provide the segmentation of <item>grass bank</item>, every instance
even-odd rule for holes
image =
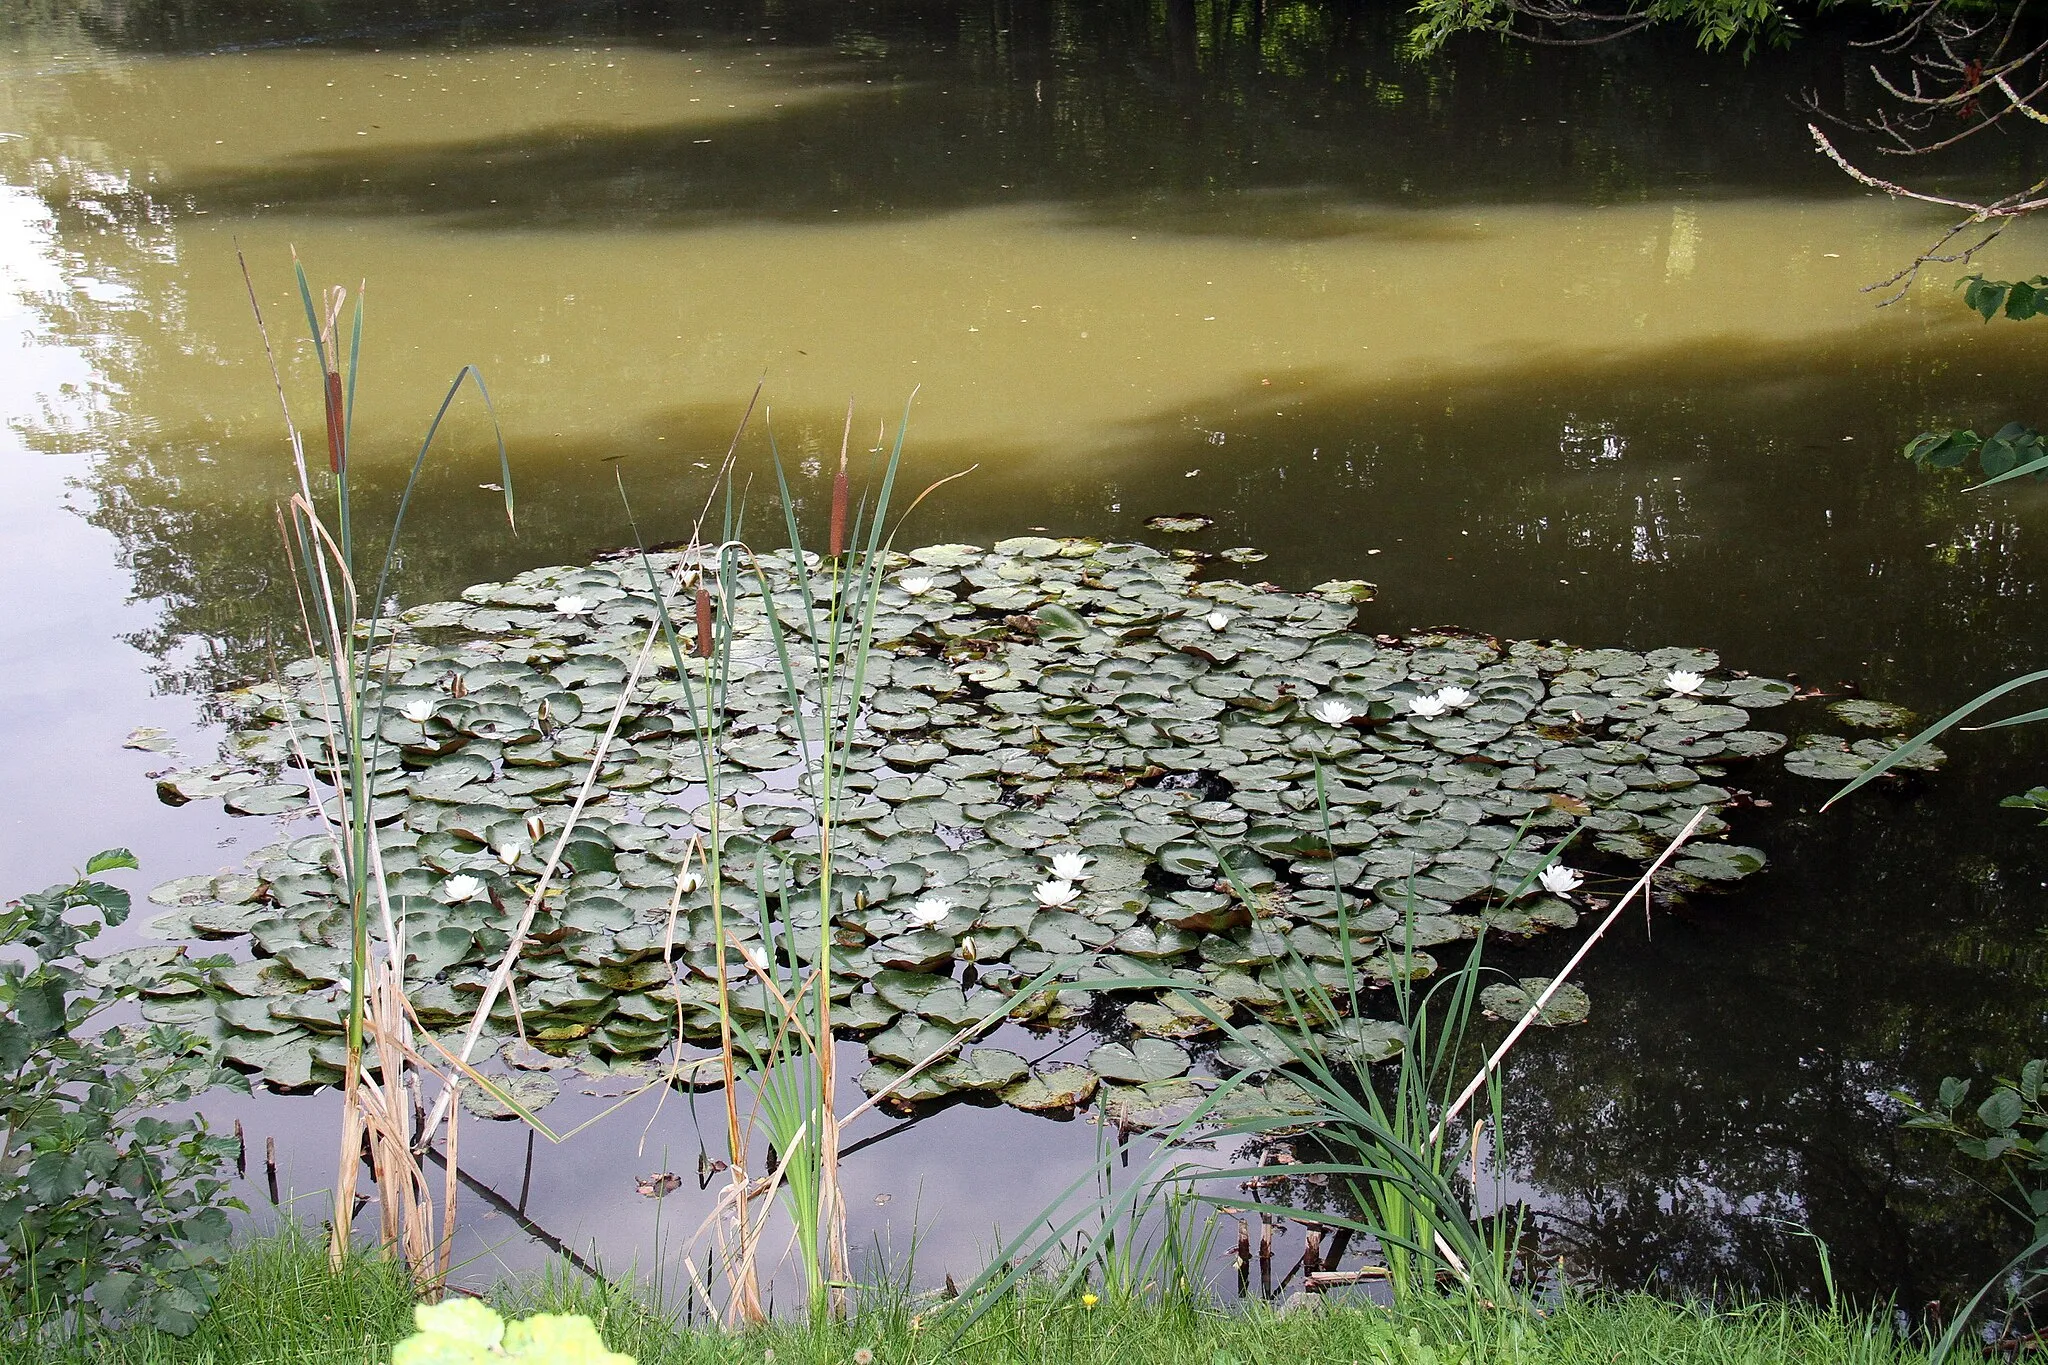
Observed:
[[[1321,1365],[1758,1365],[1783,1361],[1833,1365],[1921,1365],[1926,1351],[1899,1339],[1886,1322],[1779,1302],[1716,1310],[1670,1304],[1644,1295],[1573,1298],[1537,1319],[1446,1304],[1418,1311],[1338,1304],[1284,1312],[1257,1303],[1238,1308],[1194,1308],[1106,1297],[1092,1304],[1025,1295],[1006,1300],[959,1341],[924,1320],[928,1300],[886,1301],[845,1323],[816,1328],[781,1323],[736,1334],[680,1329],[624,1289],[553,1279],[508,1288],[495,1298],[506,1312],[584,1312],[596,1322],[609,1345],[646,1365],[866,1365],[1276,1365],[1313,1361]],[[116,1334],[58,1349],[0,1345],[0,1365],[376,1365],[409,1329],[412,1300],[402,1273],[390,1262],[360,1257],[333,1274],[318,1239],[290,1231],[247,1243],[234,1255],[215,1312],[187,1339],[140,1331]]]

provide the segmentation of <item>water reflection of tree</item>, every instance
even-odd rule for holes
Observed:
[[[494,7],[389,0],[363,7],[132,0],[84,7],[87,28],[119,48],[172,51],[308,43],[393,50],[579,38],[667,49],[774,42],[811,51],[809,79],[845,85],[836,95],[724,125],[709,146],[687,120],[626,130],[550,129],[484,143],[357,151],[191,180],[180,187],[218,212],[250,208],[420,218],[467,226],[783,220],[949,211],[1002,199],[1059,203],[1086,217],[1186,231],[1325,234],[1357,230],[1328,211],[1330,199],[1386,203],[1631,201],[1653,192],[1844,191],[1808,152],[1790,100],[1799,90],[1840,84],[1841,44],[1822,41],[1739,68],[1655,36],[1594,54],[1473,46],[1455,59],[1415,64],[1399,54],[1405,16],[1399,7],[1216,0],[1167,5],[1078,0],[968,7],[936,3],[670,6]]]

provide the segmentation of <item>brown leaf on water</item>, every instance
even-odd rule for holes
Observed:
[[[1591,808],[1583,801],[1564,793],[1552,793],[1548,798],[1548,803],[1553,809],[1577,818],[1583,818],[1591,813]]]
[[[679,1188],[682,1183],[680,1178],[671,1172],[663,1172],[639,1178],[636,1182],[636,1192],[645,1197],[660,1199]]]

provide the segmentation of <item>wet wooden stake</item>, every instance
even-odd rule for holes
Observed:
[[[245,1179],[247,1174],[247,1142],[242,1120],[238,1118],[234,1124],[234,1133],[237,1145],[236,1158],[236,1174],[238,1179]]]
[[[274,1136],[266,1136],[265,1167],[268,1196],[274,1207],[280,1203],[278,1183],[275,1140]]]
[[[1320,1253],[1321,1234],[1318,1228],[1311,1226],[1305,1229],[1302,1268],[1305,1276],[1314,1274],[1322,1268]]]

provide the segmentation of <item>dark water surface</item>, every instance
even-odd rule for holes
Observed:
[[[427,416],[461,363],[484,368],[519,469],[521,536],[503,534],[482,417],[465,407],[412,523],[401,592],[416,601],[625,540],[609,457],[618,455],[651,538],[680,534],[757,378],[809,499],[851,393],[866,433],[920,385],[907,454],[914,483],[980,465],[919,513],[911,539],[987,541],[1030,529],[1144,539],[1146,516],[1192,509],[1217,518],[1199,544],[1269,549],[1257,573],[1287,587],[1362,575],[1383,585],[1370,629],[1440,625],[1632,647],[1706,645],[1732,665],[1939,710],[2041,660],[2044,491],[1976,493],[1914,474],[1895,451],[1922,424],[2037,417],[2043,342],[2027,327],[1980,327],[1937,277],[1884,313],[1859,291],[1936,235],[1939,220],[1862,195],[1808,150],[1793,94],[1853,100],[1855,59],[1838,33],[1744,67],[1655,40],[1575,53],[1469,45],[1427,66],[1402,61],[1391,15],[1296,5],[910,5],[493,6],[381,3],[347,7],[151,3],[12,6],[0,39],[0,730],[9,757],[0,826],[9,889],[37,887],[107,843],[136,847],[153,880],[228,864],[270,832],[207,810],[161,808],[142,774],[163,760],[117,747],[133,725],[163,725],[196,757],[216,741],[205,693],[292,649],[292,607],[271,513],[288,475],[275,404],[233,255],[246,252],[302,418],[315,411],[288,268],[294,245],[319,278],[370,282],[359,441],[365,506],[387,509]],[[1736,822],[1774,865],[1737,895],[1636,921],[1590,960],[1591,1024],[1534,1039],[1514,1062],[1513,1165],[1577,1265],[1619,1284],[1816,1289],[1815,1232],[1852,1293],[1921,1304],[1994,1266],[2006,1229],[1937,1151],[1902,1138],[1888,1091],[2013,1066],[2041,1047],[2048,859],[2029,819],[1995,803],[2038,779],[2038,744],[1959,736],[1938,779],[1820,815],[1821,784],[1757,776],[1773,806]],[[1093,1127],[959,1108],[927,1118],[848,1163],[858,1229],[902,1250],[922,1223],[921,1274],[971,1269],[998,1218],[1013,1228],[1096,1151]],[[525,1169],[522,1134],[464,1138],[465,1165],[571,1247],[646,1268],[695,1227],[702,1205],[636,1197],[632,1175],[694,1168],[698,1136],[684,1101],[637,1107]],[[285,1189],[319,1190],[332,1172],[329,1097],[220,1105],[281,1145]],[[534,1252],[477,1196],[472,1247],[529,1266]],[[2026,276],[2036,239],[2016,230],[1985,268]],[[1521,950],[1518,971],[1560,962],[1569,943]]]

